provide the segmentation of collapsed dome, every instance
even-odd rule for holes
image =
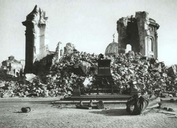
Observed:
[[[113,41],[113,42],[108,45],[105,51],[105,55],[109,55],[107,56],[111,55],[115,55],[118,54],[118,43],[117,43]]]

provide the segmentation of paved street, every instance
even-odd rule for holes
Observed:
[[[177,109],[176,107],[176,103],[167,103],[162,105],[174,108],[175,112],[169,114],[162,112],[164,111],[153,110],[145,115],[131,116],[126,113],[124,104],[106,104],[104,109],[100,110],[96,109],[94,110],[80,109],[76,109],[74,105],[58,104],[51,104],[51,102],[55,100],[45,98],[41,99],[36,99],[30,98],[32,99],[16,99],[16,101],[12,101],[12,99],[0,99],[0,128],[79,128],[77,127],[84,128],[115,128],[119,127],[124,128],[160,128],[164,127],[175,128],[177,127],[177,122],[176,113]],[[21,113],[21,107],[31,107],[31,113]]]

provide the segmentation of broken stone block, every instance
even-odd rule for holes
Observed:
[[[157,105],[159,106],[160,100],[161,99],[157,97],[147,98],[146,96],[140,95],[135,95],[133,96],[129,99],[128,100],[126,104],[126,111],[131,114],[134,115],[138,115],[143,113],[148,108],[152,108]]]
[[[161,93],[161,97],[165,98],[168,97],[168,93]]]
[[[170,99],[170,102],[174,103],[176,101],[174,99]]]
[[[80,88],[75,88],[73,91],[73,96],[80,96],[81,94]]]
[[[4,97],[4,93],[0,92],[0,97],[3,98]]]
[[[173,77],[177,76],[177,66],[175,65],[173,65],[167,69],[168,73],[169,76]]]
[[[170,108],[168,108],[167,111],[174,112],[174,109]]]
[[[88,106],[92,107],[93,105],[93,101],[91,99]]]
[[[31,84],[33,81],[37,76],[35,74],[29,73],[30,74],[25,74],[26,81],[29,81]]]
[[[64,54],[68,55],[73,53],[75,48],[74,44],[70,43],[67,43],[65,47],[64,48]]]
[[[97,104],[97,108],[100,109],[104,109],[104,105],[103,101],[99,101]]]
[[[31,108],[29,107],[22,107],[21,110],[23,113],[29,113],[31,110]]]

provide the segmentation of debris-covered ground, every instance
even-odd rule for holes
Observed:
[[[37,101],[17,101],[15,102],[1,99],[0,108],[0,127],[3,128],[41,128],[98,128],[119,128],[117,127],[126,128],[168,128],[177,128],[177,103],[164,102],[162,107],[169,107],[173,108],[176,112],[169,112],[165,110],[155,109],[144,115],[136,115],[138,116],[128,115],[125,109],[125,104],[106,104],[104,109],[90,109],[92,110],[84,109],[76,109],[74,105],[56,104],[51,104],[51,102]],[[31,112],[27,113],[21,113],[21,107],[31,107]]]

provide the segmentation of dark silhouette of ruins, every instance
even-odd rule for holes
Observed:
[[[39,64],[39,60],[41,62],[44,67],[48,65],[50,65],[54,62],[60,61],[59,60],[61,56],[62,56],[64,51],[62,47],[62,43],[60,42],[58,42],[57,46],[56,51],[50,51],[48,47],[48,44],[46,36],[47,36],[47,23],[48,17],[46,17],[46,15],[45,11],[44,11],[36,5],[32,11],[32,12],[27,15],[26,17],[26,21],[22,22],[22,23],[26,28],[26,34],[25,32],[26,38],[26,44],[25,63],[25,73],[34,73],[36,70],[36,68],[40,68],[41,67],[36,67],[36,63]],[[69,49],[68,48],[64,48],[67,50]],[[70,48],[69,48],[70,51],[72,49]],[[65,51],[66,53],[67,55],[67,51]]]
[[[131,45],[131,50],[135,52],[139,52],[143,55],[148,56],[152,56],[157,59],[158,57],[158,49],[157,38],[158,38],[157,31],[158,27],[159,29],[159,24],[154,20],[153,19],[148,17],[148,13],[143,11],[144,12],[136,12],[135,17],[131,16],[132,17],[124,17],[120,18],[117,22],[118,40],[118,52],[121,53],[125,53],[126,48],[128,44]]]
[[[46,56],[48,53],[46,42],[46,32],[45,34],[46,28],[46,24],[48,17],[45,16],[45,12],[36,5],[30,14],[27,15],[26,19],[27,20],[21,23],[25,26],[26,26],[26,34],[25,32],[26,38],[26,48],[25,65],[25,73],[31,73],[33,69],[33,65],[36,60],[39,60]]]

